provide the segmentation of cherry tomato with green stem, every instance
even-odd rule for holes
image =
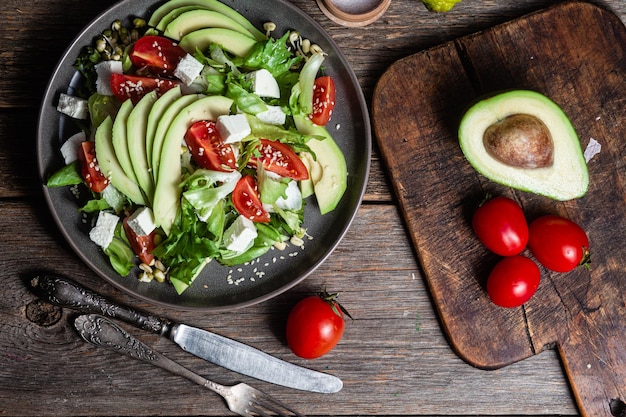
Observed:
[[[322,293],[309,296],[299,301],[291,310],[288,317],[286,329],[286,336],[288,344],[293,353],[300,357],[307,359],[317,358],[331,351],[339,342],[343,335],[345,327],[345,315],[349,315],[336,300],[337,294]]]
[[[576,223],[563,217],[555,215],[545,215],[532,221],[529,227],[529,248],[536,260],[548,269],[557,272],[568,272],[582,265],[586,265],[590,262],[589,243],[588,237],[584,230]]]

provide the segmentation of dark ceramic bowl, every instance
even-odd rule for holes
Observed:
[[[346,59],[327,33],[312,19],[290,3],[280,0],[233,0],[226,3],[240,12],[259,28],[268,20],[277,23],[276,37],[288,30],[296,30],[322,47],[328,56],[325,62],[325,73],[334,77],[337,89],[337,106],[328,128],[345,155],[349,174],[347,190],[338,207],[331,213],[321,216],[314,198],[308,198],[305,210],[305,226],[313,239],[306,241],[304,249],[290,246],[283,251],[271,250],[252,265],[225,267],[214,261],[208,264],[189,289],[179,296],[170,284],[141,283],[133,271],[129,277],[121,277],[110,266],[107,258],[88,236],[92,220],[78,211],[79,201],[69,187],[51,188],[44,187],[44,193],[56,223],[75,252],[97,274],[115,286],[139,298],[158,304],[181,309],[213,311],[235,309],[267,300],[298,284],[313,272],[332,252],[345,234],[355,215],[361,202],[368,178],[371,152],[371,136],[369,116],[364,98],[358,82]],[[80,77],[73,67],[73,63],[83,46],[87,45],[116,19],[126,19],[132,16],[147,16],[160,4],[150,0],[124,0],[103,13],[83,30],[67,49],[52,76],[43,99],[38,125],[38,157],[40,178],[44,184],[49,175],[64,165],[59,148],[63,141],[78,130],[74,122],[56,111],[56,106],[60,92],[71,93],[80,81]],[[85,188],[81,194],[88,194]]]

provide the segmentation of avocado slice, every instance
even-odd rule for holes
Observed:
[[[221,96],[207,96],[194,101],[177,113],[170,123],[162,145],[159,168],[154,197],[153,210],[156,224],[164,229],[165,234],[169,234],[177,213],[180,202],[181,163],[181,147],[187,129],[194,123],[201,120],[217,120],[218,116],[228,114],[233,103],[231,99]]]
[[[191,6],[217,11],[237,22],[243,26],[257,39],[264,39],[265,35],[260,31],[246,18],[234,9],[223,3],[217,0],[171,0],[164,3],[153,12],[149,21],[149,26],[156,27],[162,18],[168,14],[171,11],[177,8]]]
[[[127,144],[127,120],[134,107],[133,102],[129,99],[122,103],[113,123],[112,134],[112,143],[117,158],[124,172],[133,182],[138,183],[132,164]]]
[[[100,168],[104,174],[115,188],[126,196],[134,203],[138,205],[145,205],[145,199],[137,183],[136,183],[127,176],[117,158],[113,145],[112,139],[113,121],[109,115],[98,127],[95,133],[95,144],[97,157]]]
[[[470,107],[462,118],[458,132],[460,146],[464,155],[471,165],[480,173],[491,180],[513,188],[545,196],[560,201],[564,201],[578,198],[586,194],[589,181],[587,166],[578,136],[567,116],[559,106],[547,97],[537,92],[526,90],[512,90],[479,101]],[[538,150],[545,151],[548,146],[552,146],[550,158],[545,158]],[[534,135],[528,134],[531,131],[541,133]],[[529,119],[534,126],[531,130]],[[543,125],[545,129],[538,126]]]
[[[224,49],[240,57],[244,57],[249,54],[252,49],[257,42],[254,38],[252,38],[234,30],[222,28],[206,28],[190,32],[181,39],[179,45],[187,52],[193,54],[198,49],[201,51],[206,51],[212,43],[219,45]]]
[[[313,138],[307,141],[307,145],[315,155],[315,159],[304,151],[301,155],[309,171],[309,179],[301,182],[301,189],[305,198],[313,189],[321,214],[325,214],[335,209],[339,203],[347,187],[347,167],[344,155],[325,127],[316,125],[304,114],[294,115],[294,121],[298,130],[303,134],[324,138],[320,139]]]
[[[155,25],[155,29],[158,31],[163,32],[169,23],[180,15],[185,12],[199,9],[199,7],[194,5],[189,6],[184,6],[175,8],[163,15],[160,19]]]
[[[184,95],[177,99],[172,103],[167,108],[161,116],[158,121],[155,132],[152,145],[152,161],[151,166],[153,178],[156,184],[158,178],[161,161],[161,152],[164,140],[171,123],[171,122],[182,109],[199,99],[202,96],[193,94],[191,95]]]
[[[148,117],[153,106],[157,99],[157,91],[151,91],[139,100],[130,113],[127,119],[127,143],[128,151],[137,182],[144,193],[149,203],[152,201],[154,190],[154,184],[148,163],[146,144],[147,125]]]
[[[152,176],[153,160],[152,156],[154,144],[154,140],[158,124],[164,114],[171,104],[182,96],[180,85],[170,89],[161,95],[156,101],[151,108],[147,118],[145,151],[149,169]]]
[[[245,27],[223,14],[212,10],[200,9],[184,12],[170,22],[164,29],[164,35],[175,40],[179,40],[189,33],[198,30],[208,28],[223,28],[233,30],[253,39],[255,38]]]

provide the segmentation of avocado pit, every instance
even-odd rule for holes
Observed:
[[[494,158],[503,163],[513,167],[526,169],[545,168],[551,166],[553,162],[554,145],[552,137],[548,128],[539,118],[526,114],[513,114],[489,126],[483,134],[483,143],[488,153]]]

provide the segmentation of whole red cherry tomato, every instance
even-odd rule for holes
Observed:
[[[345,328],[344,309],[335,301],[336,294],[330,295],[321,292],[321,294],[308,296],[297,303],[289,314],[286,329],[286,336],[289,347],[296,355],[306,359],[311,359],[319,357],[327,353],[335,347],[342,337]]]
[[[521,255],[514,255],[500,260],[492,270],[488,278],[487,285],[487,292],[492,302],[498,306],[510,308],[519,306],[525,303],[535,294],[540,282],[540,271],[538,266],[530,259]]]
[[[555,215],[545,215],[531,222],[529,229],[530,236],[528,245],[531,252],[538,262],[550,270],[557,272],[567,272],[589,262],[589,242],[588,237],[583,229],[571,220]]]
[[[488,249],[497,254],[503,256],[509,256],[521,253],[525,248],[528,242],[529,232],[527,223],[523,212],[518,203],[511,199],[502,196],[492,198],[480,206],[473,215],[472,226],[475,233],[478,238]]]

